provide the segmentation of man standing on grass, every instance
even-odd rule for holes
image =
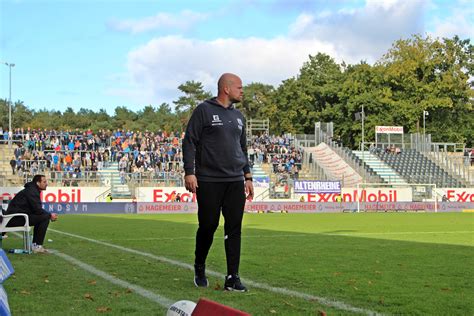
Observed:
[[[254,191],[247,154],[245,120],[241,112],[234,107],[234,103],[242,101],[243,94],[241,78],[233,74],[227,73],[221,76],[218,82],[218,96],[203,102],[195,109],[188,123],[183,143],[183,155],[185,174],[185,186],[188,191],[196,193],[198,205],[198,219],[199,225],[196,235],[195,262],[195,271],[194,284],[199,287],[208,287],[208,282],[205,272],[205,262],[212,243],[214,234],[218,226],[221,210],[225,220],[224,231],[225,248],[227,263],[227,273],[224,286],[225,290],[244,292],[248,289],[240,282],[239,271],[241,240],[241,231],[246,195],[248,199],[252,199]]]
[[[23,213],[28,215],[29,225],[34,226],[33,243],[33,253],[45,253],[49,252],[43,247],[43,244],[48,226],[50,221],[56,221],[59,216],[55,213],[50,213],[43,209],[40,197],[40,192],[46,190],[48,184],[45,175],[35,175],[32,181],[25,184],[25,188],[18,193],[10,202],[5,215]],[[22,217],[14,217],[7,224],[8,227],[25,225],[25,219]]]

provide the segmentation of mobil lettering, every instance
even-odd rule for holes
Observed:
[[[56,191],[44,193],[44,191],[41,192],[41,201],[44,203],[80,203],[81,201],[81,189],[72,189],[67,191],[61,190],[63,189],[59,189]]]
[[[368,192],[367,190],[363,190],[359,193],[357,190],[353,190],[353,192],[349,193],[342,193],[342,202],[358,202],[356,201],[364,202],[395,202],[398,200],[397,195],[397,190],[384,190],[386,191],[379,190]],[[337,202],[338,194],[331,193],[311,194],[311,193],[307,195],[307,202]]]

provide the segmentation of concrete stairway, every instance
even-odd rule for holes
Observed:
[[[353,151],[353,153],[363,161],[379,175],[383,179],[390,184],[407,184],[407,182],[393,169],[387,164],[381,160],[375,155],[367,151],[364,152],[360,151]]]
[[[121,184],[120,175],[118,168],[118,163],[114,162],[109,164],[108,166],[98,171],[100,182],[102,186],[111,186],[111,192],[113,199],[127,199],[132,197],[132,192],[127,184]]]
[[[16,147],[16,145],[8,146],[8,144],[0,144],[0,185],[5,186],[23,186],[23,179],[18,176],[17,174],[13,175],[11,166],[10,165],[10,161],[14,156],[14,150]]]

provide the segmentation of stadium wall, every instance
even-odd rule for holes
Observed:
[[[150,202],[124,202],[106,203],[100,202],[88,203],[83,202],[79,203],[44,203],[43,206],[47,211],[62,214],[162,214],[197,213],[197,203],[182,203],[172,202],[168,203],[158,202],[154,203]],[[247,202],[245,208],[245,212],[256,213],[330,213],[353,212],[357,212],[357,203],[351,202],[332,203],[334,202],[316,203],[286,202]],[[474,210],[474,203],[448,202],[439,202],[436,210],[433,202],[397,202],[393,203],[367,202],[364,206],[366,212],[391,212],[395,210],[405,212],[416,212],[420,211],[427,212],[465,212]]]
[[[359,190],[356,188],[342,188],[342,200],[347,203],[354,202],[373,202],[382,203],[405,202],[412,202],[412,196],[410,188],[367,188],[363,190]],[[85,203],[102,202],[101,197],[110,189],[107,187],[49,187],[46,191],[42,192],[41,196],[43,203]],[[185,187],[139,187],[136,191],[136,202],[143,203],[169,203],[173,194],[180,193],[184,201],[191,202],[195,202],[195,196],[186,191]],[[436,196],[440,197],[446,195],[450,202],[469,203],[474,203],[474,188],[437,188]],[[295,195],[294,202],[299,202],[302,196],[304,199],[304,203],[319,203],[336,202],[337,193],[326,193],[316,194],[308,193],[306,194]],[[3,200],[10,200],[23,187],[0,187],[0,193]]]

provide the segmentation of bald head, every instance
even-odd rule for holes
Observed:
[[[243,94],[242,87],[242,82],[240,78],[236,75],[231,73],[225,73],[221,75],[218,81],[218,101],[223,105],[227,106],[233,103],[240,102],[242,99]]]
[[[240,81],[240,79],[237,75],[230,73],[226,73],[222,74],[218,81],[218,91],[220,91],[232,84],[236,82],[236,81]]]

